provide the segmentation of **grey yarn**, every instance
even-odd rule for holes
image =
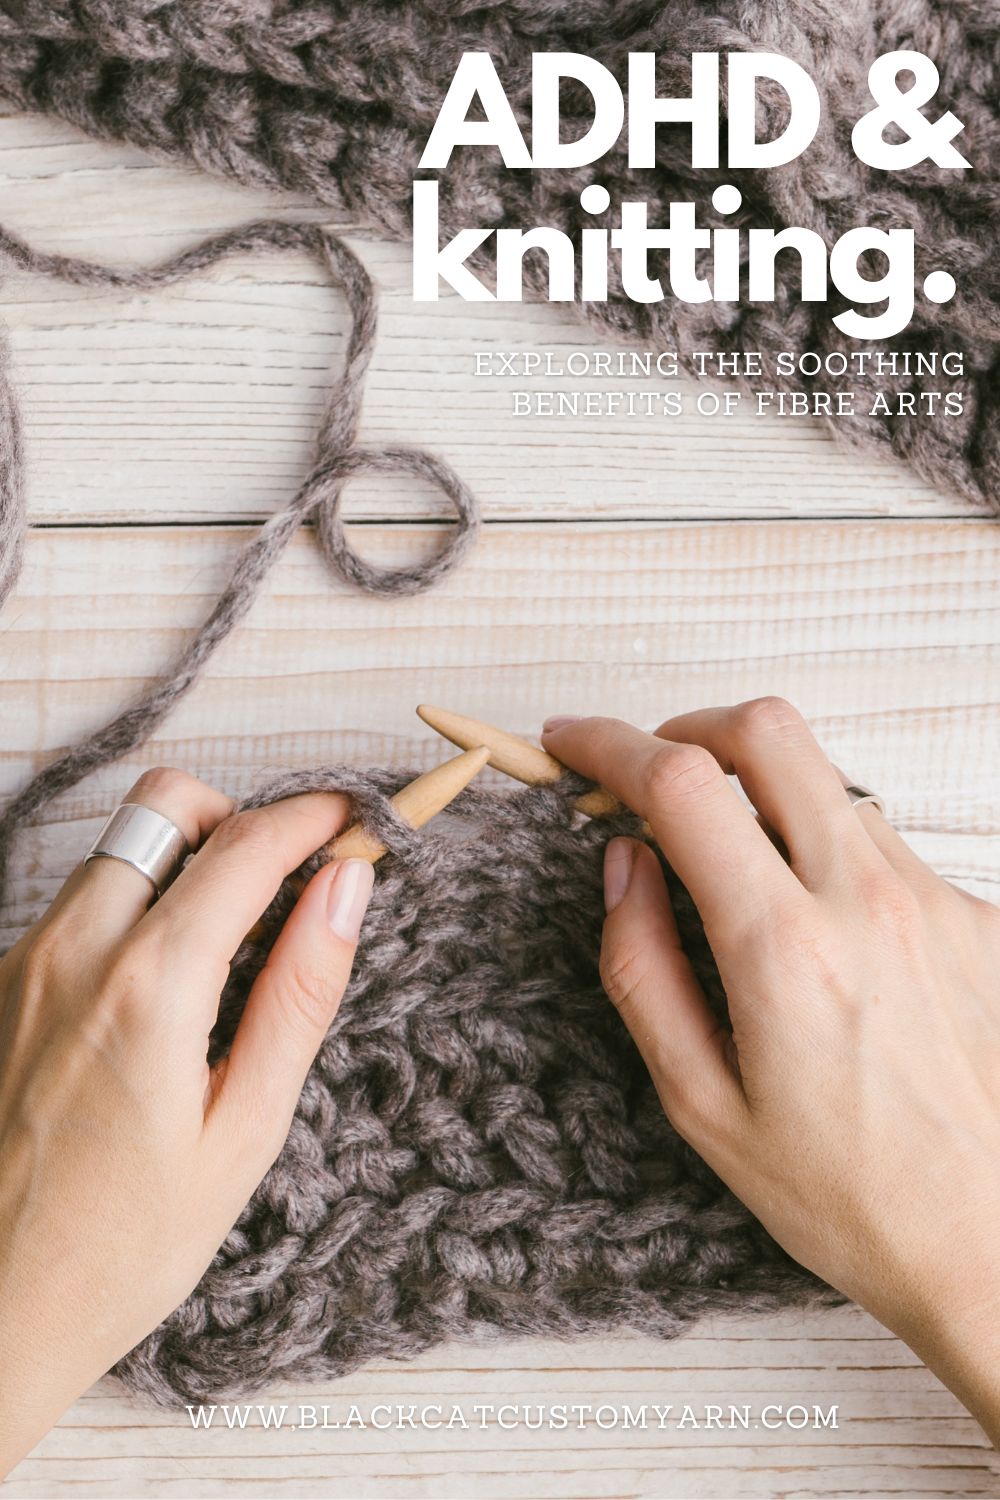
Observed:
[[[831,243],[857,225],[915,228],[918,250],[916,316],[895,347],[928,353],[965,350],[965,379],[817,376],[817,387],[858,391],[858,415],[829,420],[833,435],[899,455],[931,482],[995,507],[1000,501],[999,265],[995,251],[1000,197],[998,122],[1000,19],[995,0],[713,0],[545,0],[365,0],[309,0],[0,0],[0,88],[26,107],[50,110],[99,135],[126,138],[158,154],[184,158],[248,184],[302,191],[324,203],[340,201],[395,236],[409,233],[409,202],[418,161],[462,50],[491,52],[521,125],[529,118],[531,52],[562,50],[593,55],[622,78],[629,50],[657,53],[659,93],[686,93],[693,51],[775,51],[799,61],[816,81],[824,103],[821,133],[800,160],[772,171],[689,169],[690,134],[663,131],[656,171],[630,173],[620,148],[592,168],[567,171],[508,171],[494,150],[459,148],[441,179],[441,228],[449,237],[469,225],[552,226],[573,234],[600,221],[580,209],[578,192],[596,176],[611,192],[613,211],[622,198],[649,200],[651,223],[664,223],[669,201],[696,201],[702,223],[719,225],[709,199],[718,181],[734,181],[744,196],[742,215],[723,222],[758,227],[805,226]],[[850,351],[854,346],[831,324],[835,305],[801,303],[794,257],[785,257],[774,304],[634,305],[613,285],[609,303],[588,305],[589,316],[616,335],[689,357],[693,349]],[[929,163],[893,175],[868,168],[851,151],[851,126],[871,107],[866,71],[877,55],[910,47],[927,53],[942,72],[935,110],[951,108],[967,127],[962,143],[976,170],[941,170]],[[964,388],[962,417],[869,416],[870,394],[953,388]],[[956,300],[937,307],[922,297],[923,279],[931,269],[948,269],[959,283]],[[571,139],[583,134],[588,103],[566,95]],[[763,99],[761,132],[781,126],[782,95]],[[526,270],[535,292],[544,295],[545,262],[529,254]],[[778,385],[807,390],[812,382],[798,376]]]
[[[283,778],[258,792],[257,803],[318,786],[346,790],[394,853],[382,861],[350,988],[306,1082],[285,1148],[191,1297],[116,1368],[130,1389],[167,1404],[232,1398],[276,1379],[329,1379],[372,1359],[407,1359],[445,1338],[596,1334],[629,1328],[660,1337],[674,1336],[705,1312],[754,1311],[834,1297],[790,1260],[668,1124],[642,1059],[601,988],[596,961],[602,915],[601,854],[613,832],[639,832],[636,818],[576,826],[568,799],[575,787],[499,795],[472,787],[453,805],[459,819],[445,832],[402,828],[384,801],[407,777],[338,768]],[[294,897],[287,887],[268,914],[261,937],[236,955],[213,1050],[224,1051],[250,986]],[[717,1007],[724,1004],[718,976],[690,901],[672,881],[682,934],[700,977]]]

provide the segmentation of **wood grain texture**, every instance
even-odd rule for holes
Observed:
[[[806,420],[517,421],[508,414],[506,386],[471,376],[476,348],[591,348],[594,339],[566,310],[443,303],[415,309],[408,296],[408,255],[335,212],[383,287],[382,332],[363,417],[367,440],[423,441],[447,455],[479,492],[491,522],[469,566],[430,597],[389,603],[363,598],[325,574],[308,533],[295,540],[251,615],[148,747],[59,799],[19,844],[11,903],[0,912],[0,949],[43,909],[111,806],[146,764],[177,763],[239,793],[273,769],[344,760],[427,769],[443,749],[412,711],[421,699],[448,705],[533,737],[547,712],[602,710],[650,724],[685,708],[776,691],[799,703],[840,765],[886,793],[893,819],[926,858],[969,890],[1000,896],[999,534],[953,497],[936,494],[901,470],[849,454]],[[9,325],[26,419],[34,532],[21,585],[0,623],[0,798],[157,675],[207,611],[249,533],[248,523],[283,503],[305,467],[314,416],[346,331],[342,306],[308,261],[240,261],[158,297],[99,295],[22,279],[0,282],[0,318]],[[719,1500],[741,1497],[952,1497],[1000,1495],[1000,1468],[977,1427],[903,1345],[856,1310],[711,1323],[671,1345],[644,1339],[448,1346],[410,1365],[372,1365],[343,1383],[272,1393],[281,1403],[327,1405],[342,1418],[353,1402],[560,1401],[840,1405],[834,1430],[505,1432],[494,1422],[484,1432],[192,1431],[187,1417],[134,1405],[105,1380],[78,1402],[2,1491],[13,1500],[280,1497],[590,1500],[600,1497]],[[146,264],[206,234],[262,214],[314,215],[294,198],[249,193],[82,135],[62,123],[0,112],[1,220],[44,247]],[[357,484],[350,497],[360,545],[383,562],[405,562],[434,539],[417,521],[439,514],[432,496]]]
[[[381,287],[380,335],[363,414],[365,441],[425,443],[452,461],[494,518],[774,516],[969,514],[968,504],[935,492],[902,467],[850,453],[811,420],[762,416],[653,418],[512,416],[511,388],[683,390],[689,406],[698,390],[691,381],[521,380],[475,377],[475,351],[550,349],[561,359],[573,350],[617,347],[560,305],[468,304],[451,295],[432,305],[412,303],[409,247],[372,239],[344,213],[319,215],[292,198],[252,194],[179,167],[156,165],[134,150],[93,143],[67,125],[0,116],[1,222],[42,247],[117,262],[149,264],[211,233],[263,214],[331,219],[342,223]],[[33,515],[39,520],[230,520],[265,515],[283,501],[300,478],[329,374],[342,354],[347,319],[340,299],[307,257],[237,258],[198,278],[154,295],[96,292],[18,276],[0,285],[0,316],[10,329],[26,427]],[[350,489],[351,514],[378,519],[438,515],[437,497],[384,481],[358,480]]]

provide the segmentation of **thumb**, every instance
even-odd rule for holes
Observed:
[[[708,1144],[716,1128],[735,1121],[744,1104],[742,1088],[728,1062],[729,1032],[715,1018],[681,944],[660,861],[649,845],[627,838],[611,839],[605,851],[604,875],[606,912],[600,963],[601,979],[643,1056],[666,1112],[675,1128],[700,1150]]]
[[[304,1081],[321,1043],[338,1010],[351,973],[360,929],[374,884],[374,869],[366,860],[352,859],[327,865],[313,876],[295,905],[252,988],[227,1061],[219,1101],[225,1114],[233,1110],[239,1117],[238,1131],[245,1134],[247,1122],[261,1141],[277,1142],[275,1153],[283,1143]]]

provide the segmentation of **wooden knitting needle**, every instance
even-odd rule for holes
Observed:
[[[490,760],[490,751],[485,745],[479,744],[422,775],[399,791],[391,800],[391,804],[402,819],[415,829],[421,827],[441,811],[468,785]],[[386,846],[365,831],[361,824],[354,824],[325,847],[325,852],[329,859],[362,859],[374,864],[387,852]]]
[[[423,826],[448,805],[475,777],[489,761],[489,749],[477,746],[422,775],[399,791],[391,800],[392,805],[402,818],[414,828]],[[366,833],[361,824],[355,824],[326,845],[323,852],[329,860],[353,858],[362,859],[374,864],[387,852],[386,846]],[[249,941],[255,941],[264,931],[264,923],[262,918],[247,935]],[[299,876],[292,876],[291,881],[297,896],[305,888],[306,880]]]
[[[528,785],[547,785],[559,781],[566,773],[566,767],[551,755],[517,736],[496,727],[451,711],[421,704],[416,710],[420,718],[442,736],[460,747],[487,746],[489,761],[496,769]],[[609,792],[601,787],[582,795],[575,803],[576,809],[591,817],[609,816],[623,810],[622,804]]]

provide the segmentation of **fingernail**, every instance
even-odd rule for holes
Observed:
[[[577,715],[558,715],[546,719],[543,725],[543,732],[552,732],[560,728],[572,723],[578,722],[581,716]]]
[[[606,847],[604,862],[604,893],[606,910],[610,915],[624,898],[631,882],[637,851],[635,842],[629,838],[619,837],[611,840]]]
[[[357,942],[363,919],[368,906],[374,882],[374,867],[365,860],[349,859],[340,865],[329,889],[327,913],[329,925],[335,935],[347,942]]]

